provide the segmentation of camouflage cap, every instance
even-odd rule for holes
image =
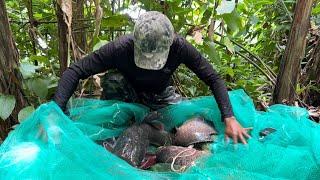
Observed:
[[[134,56],[135,64],[139,67],[144,69],[157,70],[163,68],[166,63],[170,48],[172,44],[174,36],[174,29],[170,21],[166,16],[159,12],[155,11],[150,11],[141,15],[138,19],[135,24],[134,31]]]

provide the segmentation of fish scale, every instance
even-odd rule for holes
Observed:
[[[181,126],[178,128],[176,128],[176,133],[174,139],[174,144],[179,146],[183,146],[186,147],[193,144],[206,142],[210,142],[214,141],[212,135],[216,135],[218,134],[214,127],[205,122],[203,118],[199,117],[195,117],[187,121]]]

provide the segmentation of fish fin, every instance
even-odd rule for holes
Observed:
[[[154,121],[147,123],[149,124],[156,129],[162,131],[165,129],[164,124],[159,121]]]
[[[193,148],[195,146],[192,144],[187,147],[188,148]]]
[[[143,118],[142,122],[149,123],[161,118],[162,116],[162,114],[157,111],[153,111],[149,113]]]
[[[211,133],[209,134],[211,135],[216,135],[220,134],[216,131],[215,131]]]
[[[157,163],[156,160],[156,155],[154,154],[146,154],[142,162],[141,163],[140,167],[138,168],[143,169],[149,169],[149,168]]]

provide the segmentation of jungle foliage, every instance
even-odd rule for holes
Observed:
[[[40,104],[50,100],[55,92],[60,75],[63,70],[62,63],[68,65],[117,37],[132,32],[136,13],[151,10],[160,11],[167,15],[174,25],[176,32],[185,37],[205,56],[225,80],[229,89],[243,88],[255,101],[267,104],[271,101],[273,90],[275,85],[280,63],[285,51],[294,15],[296,0],[237,0],[233,1],[221,0],[168,0],[164,1],[156,0],[103,0],[60,0],[56,1],[48,0],[25,0],[21,1],[7,0],[6,5],[9,20],[20,58],[19,70],[24,78],[22,87],[29,104],[19,114],[19,121]],[[185,67],[181,66],[173,78],[178,90],[185,96],[192,97],[211,94],[207,86]],[[301,60],[302,75],[308,71],[307,66],[313,58],[314,52],[319,42],[320,8],[319,2],[315,1],[312,10],[305,57]],[[320,105],[307,98],[309,92],[320,93],[320,85],[315,81],[305,81],[301,78],[296,88],[296,92],[302,104]],[[75,96],[96,97],[100,94],[100,76],[94,76],[81,82]],[[0,94],[0,102],[5,108],[0,110],[0,119],[6,119],[11,113],[16,101],[13,96]],[[65,44],[60,44],[63,37]]]

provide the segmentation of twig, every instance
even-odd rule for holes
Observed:
[[[285,10],[287,15],[292,23],[293,19],[290,14],[290,13],[285,4],[283,0],[279,0]]]
[[[266,72],[257,64],[252,60],[241,53],[237,51],[235,51],[235,53],[247,60],[249,62],[263,73],[272,83],[274,85],[276,84],[274,80],[274,78],[270,77],[270,75]],[[223,44],[218,41],[214,40],[214,42],[221,46],[225,47],[227,46]]]
[[[242,45],[235,41],[230,38],[229,38],[231,42],[235,44],[242,49],[248,53],[256,59],[270,72],[274,79],[275,78],[277,77],[276,73],[273,72],[271,68],[264,63],[261,58],[254,54]],[[217,35],[219,35],[217,36],[223,37],[223,35],[217,32],[213,33]]]
[[[182,90],[182,85],[181,87],[180,79],[179,79],[177,74],[175,72],[172,78],[174,82],[174,83],[176,86],[179,92],[183,97],[187,97],[186,93]]]

